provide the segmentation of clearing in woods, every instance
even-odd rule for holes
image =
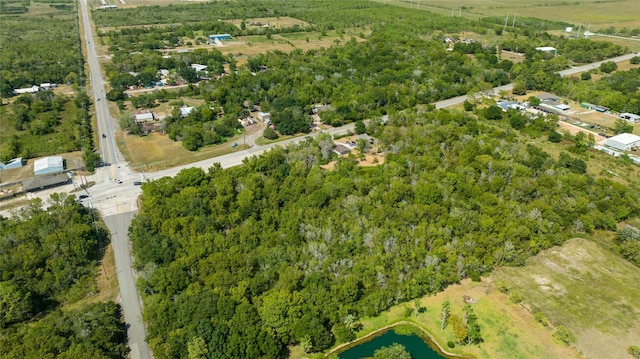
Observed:
[[[408,302],[395,306],[375,317],[361,319],[362,330],[357,333],[358,339],[387,325],[403,320],[412,321],[428,331],[439,345],[452,353],[480,358],[626,358],[628,346],[640,344],[640,288],[636,283],[640,275],[640,269],[592,241],[575,237],[563,245],[546,250],[531,258],[521,267],[504,267],[497,269],[488,277],[477,283],[467,279],[456,285],[452,285],[436,295],[423,297],[416,302]],[[464,305],[463,296],[471,297],[476,302],[471,305],[479,321],[483,343],[475,346],[456,346],[452,349],[446,348],[446,342],[455,340],[451,328],[441,329],[442,302],[449,300],[451,304],[451,313],[460,315]],[[569,346],[553,338],[554,328],[562,324],[576,336],[576,342]],[[546,327],[535,321],[534,313],[539,310],[548,319],[550,326]],[[518,293],[523,301],[516,305],[509,299],[512,293]],[[306,357],[295,346],[291,358]],[[505,282],[509,293],[505,294],[498,290]],[[417,305],[427,309],[423,314],[416,314]],[[410,316],[406,317],[407,309],[412,309]]]
[[[589,358],[625,358],[628,346],[640,344],[640,287],[637,282],[640,277],[640,269],[592,241],[576,238],[566,242],[563,246],[551,248],[528,260],[524,267],[506,267],[496,270],[492,277],[494,281],[501,281],[506,284],[510,292],[518,292],[523,299],[523,305],[533,312],[540,310],[553,326],[564,325],[576,336],[575,348]]]

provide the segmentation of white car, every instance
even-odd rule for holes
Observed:
[[[122,184],[123,183],[121,179],[116,178],[114,181],[119,184]]]

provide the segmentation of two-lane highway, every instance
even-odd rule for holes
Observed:
[[[107,216],[103,213],[104,219],[111,233],[119,285],[121,302],[125,321],[127,325],[128,343],[132,359],[150,359],[152,356],[146,342],[146,333],[142,317],[141,302],[139,298],[131,264],[132,260],[130,255],[127,231],[135,210],[135,206],[116,211],[117,215]],[[113,180],[125,173],[129,172],[125,162],[116,145],[115,132],[117,125],[109,114],[105,93],[104,82],[99,64],[87,7],[87,0],[81,0],[80,4],[85,38],[92,90],[94,95],[96,115],[98,125],[102,160],[111,166],[100,168],[97,173],[99,178],[96,178],[97,188],[92,189],[93,195],[100,194],[100,187],[113,187]],[[103,203],[95,203],[97,208]],[[116,206],[120,207],[121,203],[116,202]],[[100,200],[97,195],[96,202]]]
[[[104,161],[109,164],[118,164],[122,158],[117,148],[114,135],[117,128],[115,121],[110,117],[105,92],[104,81],[102,76],[95,46],[93,42],[93,34],[87,7],[87,0],[80,1],[87,54],[87,61],[89,65],[91,84],[95,102],[94,101],[99,132],[101,154]]]

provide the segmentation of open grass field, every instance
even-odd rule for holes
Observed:
[[[184,164],[198,161],[245,149],[248,147],[242,144],[242,137],[238,136],[222,144],[203,148],[196,152],[191,152],[183,148],[180,142],[174,142],[165,135],[157,133],[153,133],[147,136],[128,135],[118,131],[116,136],[118,147],[130,164],[131,168],[135,170],[156,171]],[[239,143],[235,149],[230,146],[233,142]]]
[[[635,28],[640,27],[640,2],[636,0],[611,0],[607,1],[595,0],[564,1],[540,0],[470,0],[453,4],[453,14],[473,18],[489,16],[503,16],[516,14],[517,17],[533,17],[576,24],[591,25],[590,31],[596,31],[600,28],[605,28],[609,26]],[[452,10],[452,2],[447,0],[375,0],[382,2],[431,11],[451,16]],[[462,12],[459,11],[462,5]]]
[[[572,239],[560,247],[552,248],[528,260],[523,268],[501,268],[492,275],[492,279],[506,282],[510,291],[517,291],[522,295],[524,307],[530,310],[540,310],[554,326],[564,325],[573,332],[577,340],[574,347],[588,358],[625,358],[628,346],[640,344],[640,287],[637,282],[640,277],[640,269],[625,261],[591,241],[583,239]]]
[[[415,308],[415,302],[409,302],[396,306],[376,317],[362,319],[363,330],[358,333],[359,338],[389,324],[405,320],[413,322],[430,333],[440,346],[454,338],[451,329],[440,330],[441,302],[450,300],[452,314],[460,314],[464,305],[462,296],[469,296],[478,301],[472,307],[479,320],[484,343],[478,346],[457,346],[447,351],[457,354],[485,358],[627,358],[626,351],[629,345],[637,345],[640,341],[640,288],[636,282],[640,275],[640,269],[634,266],[590,240],[575,238],[566,242],[563,246],[551,248],[528,260],[525,266],[500,268],[481,282],[464,281],[458,285],[453,285],[434,296],[425,296],[419,300],[419,304],[427,309],[424,314],[416,314],[415,310],[408,318],[404,316],[405,308]],[[574,333],[577,339],[574,345],[568,346],[552,337],[554,327],[564,325]],[[511,292],[518,291],[524,300],[519,304],[514,304],[507,294],[499,292],[498,285],[505,282]],[[539,310],[550,320],[550,326],[546,327],[536,321],[533,312]],[[295,347],[291,351],[291,358],[303,358],[304,354]]]

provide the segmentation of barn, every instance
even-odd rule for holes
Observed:
[[[42,158],[34,161],[34,173],[36,176],[41,175],[55,173],[64,172],[64,162],[62,156],[51,156],[49,157]]]
[[[640,136],[628,133],[624,133],[608,138],[606,142],[606,145],[612,148],[622,151],[627,151],[636,148],[640,147]]]

